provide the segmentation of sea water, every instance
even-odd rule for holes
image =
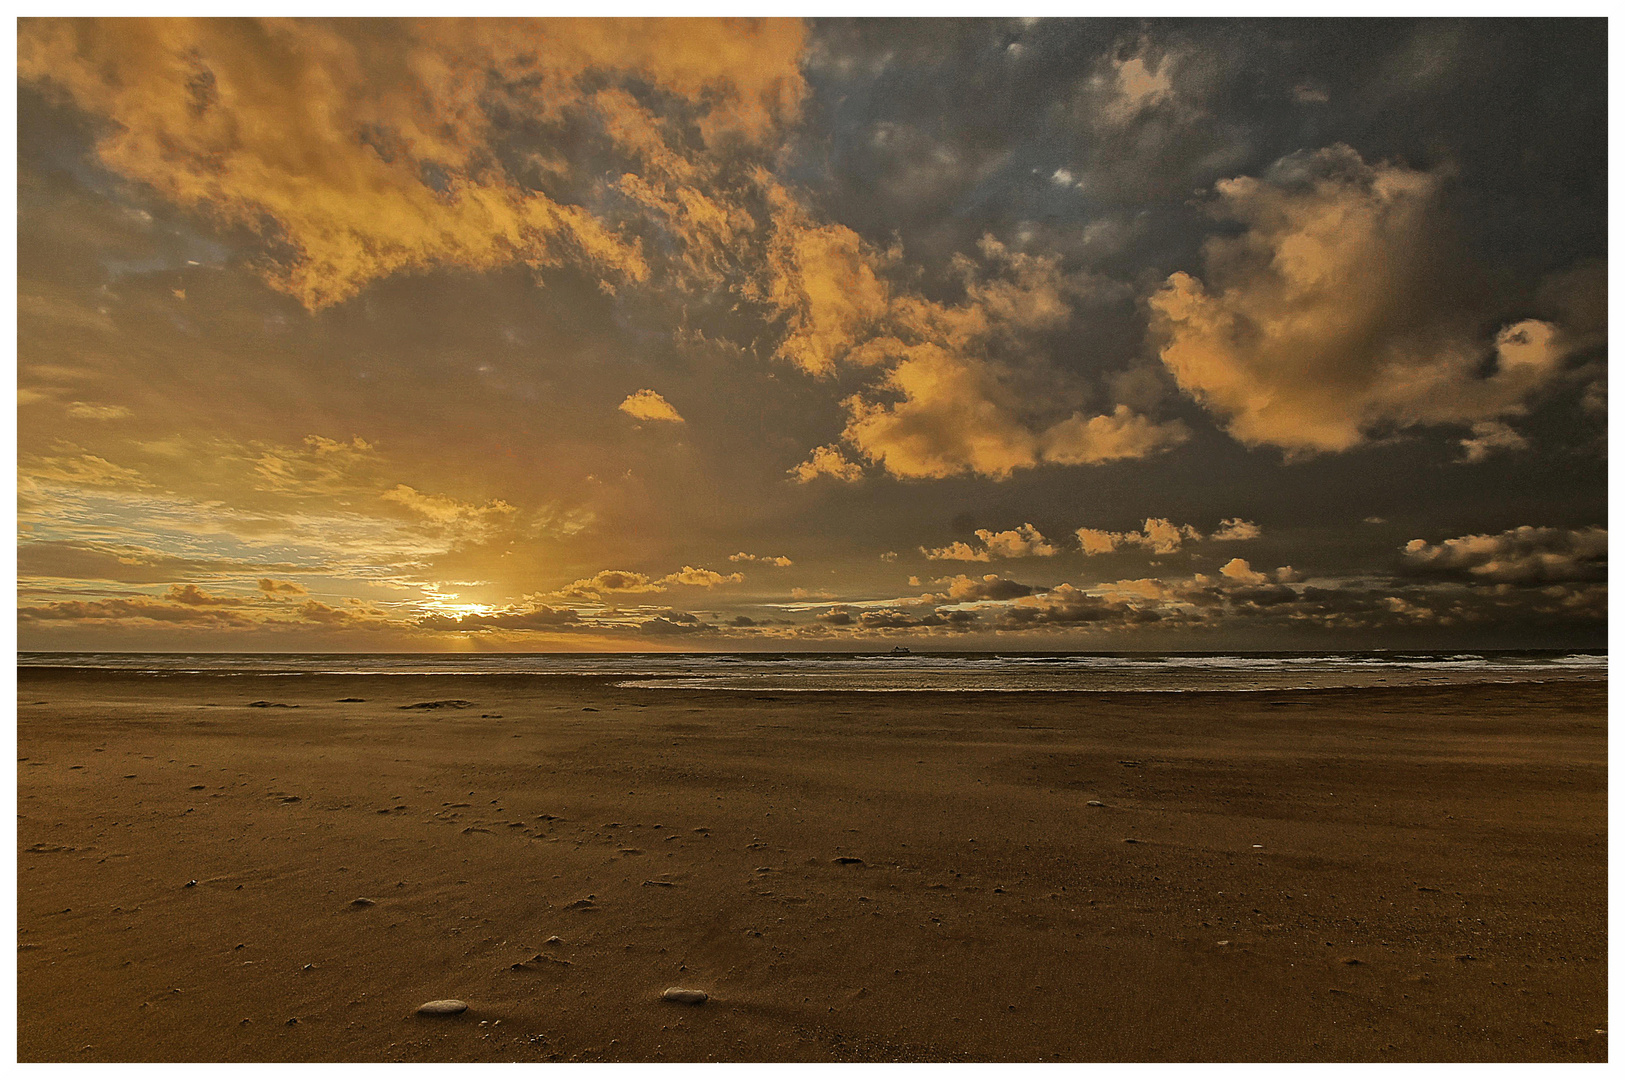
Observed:
[[[236,654],[214,653],[20,653],[19,666],[136,672],[150,676],[291,677],[315,675],[536,675],[606,679],[624,688],[798,692],[838,691],[907,692],[1137,691],[1142,692],[1235,691],[1558,681],[1606,681],[1607,655],[1601,650],[1526,651],[1113,653],[1090,652],[754,653],[412,653]]]

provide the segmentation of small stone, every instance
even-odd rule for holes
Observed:
[[[1105,807],[1106,804],[1102,801],[1098,800],[1089,800],[1086,805],[1090,807],[1097,807],[1095,808]]]
[[[421,1004],[417,1010],[418,1015],[435,1016],[455,1015],[465,1012],[468,1008],[467,1002],[456,999],[438,999]]]
[[[552,935],[543,943],[547,945],[560,945],[564,944],[563,939],[556,935]]]
[[[376,901],[370,898],[364,897],[359,897],[351,901],[351,906],[358,907],[367,907],[375,905]]]
[[[709,995],[703,991],[678,987],[669,987],[661,995],[663,1001],[684,1004],[700,1005],[708,1001]]]
[[[864,860],[860,858],[843,856],[844,857],[836,857],[833,861],[838,864],[843,865],[864,865]]]
[[[194,887],[198,885],[198,881],[195,879],[189,881],[182,887],[189,888]]]

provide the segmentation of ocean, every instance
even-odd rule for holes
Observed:
[[[973,653],[964,652],[876,653],[538,653],[376,654],[74,653],[20,652],[18,666],[135,672],[156,677],[190,674],[237,678],[295,677],[315,675],[536,675],[606,679],[623,688],[768,691],[1148,692],[1300,690],[1341,687],[1379,687],[1544,681],[1606,681],[1608,656],[1601,650],[1522,651],[1231,653]]]

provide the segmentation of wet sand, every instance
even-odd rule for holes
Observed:
[[[19,676],[18,1051],[21,1060],[809,1060],[1605,1060],[1606,1022],[1606,709],[1603,683],[1194,694],[767,694],[615,688],[606,680],[536,677],[156,677],[24,669]],[[449,997],[470,1005],[455,1017],[418,1017],[417,1005]],[[672,985],[708,991],[703,1006],[661,1001]]]

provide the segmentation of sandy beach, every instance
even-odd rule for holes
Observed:
[[[363,1060],[396,1061],[1605,1060],[1606,1030],[1606,687],[1602,682],[1211,694],[778,694],[630,689],[583,677],[171,677],[24,669],[19,676],[18,1038],[22,1061]],[[418,1017],[419,1004],[449,997],[469,1003],[458,1016]],[[660,1001],[673,985],[706,991],[703,1006]]]

